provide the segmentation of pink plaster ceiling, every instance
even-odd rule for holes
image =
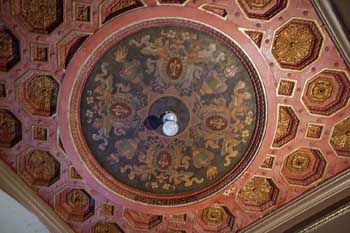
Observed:
[[[268,213],[281,207],[295,198],[302,195],[350,166],[350,148],[349,72],[309,1],[302,0],[284,1],[227,1],[210,1],[193,0],[186,1],[124,0],[84,1],[28,1],[13,0],[0,2],[0,157],[45,201],[77,232],[135,232],[232,232],[239,231]],[[199,202],[183,206],[150,207],[138,202],[132,202],[106,191],[81,163],[69,138],[69,133],[65,116],[67,96],[71,92],[68,80],[74,80],[80,66],[94,46],[116,29],[138,21],[155,18],[172,17],[198,21],[219,30],[236,42],[255,65],[265,89],[267,105],[267,122],[265,135],[262,139],[261,146],[255,158],[240,177],[222,190]]]

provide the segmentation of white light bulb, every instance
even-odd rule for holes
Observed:
[[[178,122],[177,121],[177,117],[174,113],[170,112],[169,112],[165,114],[163,118],[163,122],[170,121]]]
[[[163,125],[162,129],[164,134],[167,136],[174,136],[178,133],[179,127],[177,123],[173,121],[166,121]]]
[[[163,119],[163,124],[162,128],[163,132],[166,136],[174,136],[178,133],[179,129],[179,127],[177,123],[177,117],[174,113],[170,112],[169,112],[164,115],[162,121]]]

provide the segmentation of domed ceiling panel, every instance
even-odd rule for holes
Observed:
[[[0,2],[0,157],[67,225],[65,232],[194,232],[233,232],[242,231],[261,218],[302,196],[350,167],[349,70],[323,26],[310,1],[264,0],[209,1],[107,0],[27,1],[13,0]],[[164,135],[159,119],[165,111],[175,112],[179,120],[177,136],[169,137]]]
[[[87,66],[95,66],[89,71],[84,68],[75,84],[71,104],[70,125],[73,134],[77,135],[74,141],[84,161],[94,175],[106,177],[100,180],[117,192],[122,192],[126,197],[151,203],[168,204],[168,197],[171,203],[193,201],[216,191],[236,177],[253,156],[259,144],[264,127],[265,104],[261,84],[253,67],[239,48],[222,35],[202,25],[189,22],[190,21],[166,20],[150,21],[146,24],[140,24],[119,33],[106,43],[100,45],[105,49],[99,51],[88,61]],[[168,137],[159,129],[150,129],[147,125],[148,117],[158,117],[166,111],[171,111],[177,114],[179,121],[179,133],[174,137]],[[165,199],[159,199],[142,194],[137,194],[133,190],[156,194]],[[93,158],[98,162],[99,166],[90,162]],[[80,116],[77,120],[75,112],[80,110]],[[108,50],[100,58],[96,59],[104,50]],[[182,197],[177,202],[177,193]],[[85,80],[84,88],[80,87]],[[80,127],[83,135],[79,134]],[[122,186],[129,186],[130,190]],[[118,42],[119,37],[124,38]]]

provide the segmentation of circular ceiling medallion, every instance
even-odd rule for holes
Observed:
[[[69,127],[75,147],[84,166],[108,191],[130,200],[157,205],[180,205],[200,200],[210,196],[234,181],[248,165],[253,158],[261,142],[265,124],[265,103],[263,90],[256,71],[246,56],[238,46],[224,35],[207,26],[189,21],[176,19],[158,19],[143,22],[127,27],[105,38],[87,58],[74,82],[69,103]],[[150,127],[148,120],[152,117],[156,119],[169,110],[176,114],[179,129],[177,135],[170,137],[164,135],[160,126]]]

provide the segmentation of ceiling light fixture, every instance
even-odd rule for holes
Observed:
[[[165,115],[162,118],[163,123],[162,130],[165,135],[171,137],[171,136],[175,136],[178,132],[179,130],[179,126],[177,122],[177,117],[175,113],[169,111],[163,114]]]

